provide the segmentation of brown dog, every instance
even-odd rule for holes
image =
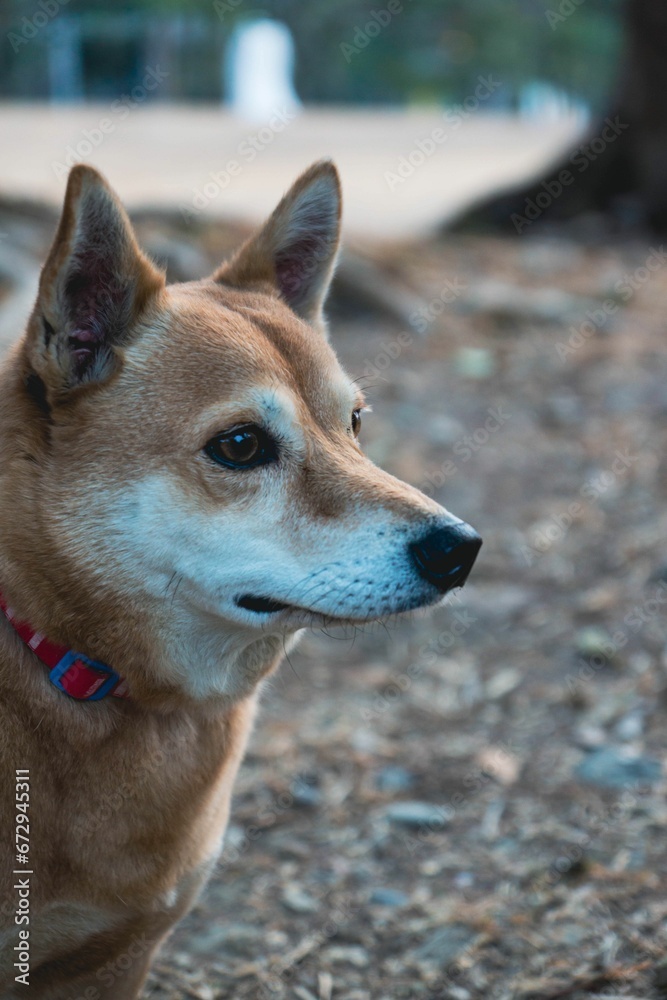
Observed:
[[[327,340],[321,311],[339,246],[340,192],[336,169],[324,161],[311,167],[287,194],[262,230],[208,280],[166,287],[161,272],[140,252],[121,204],[98,173],[83,165],[73,169],[56,238],[41,276],[38,298],[26,332],[0,371],[0,667],[1,840],[0,994],[47,1000],[127,1000],[138,996],[155,949],[202,889],[220,850],[234,781],[253,718],[258,685],[279,663],[287,638],[309,624],[368,620],[435,603],[452,587],[463,585],[481,543],[474,531],[416,490],[372,466],[357,445],[363,398],[338,363]]]

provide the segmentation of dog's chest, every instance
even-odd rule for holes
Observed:
[[[218,853],[227,820],[232,782],[236,770],[234,756],[219,753],[215,764],[216,740],[200,740],[197,733],[187,727],[170,739],[137,741],[145,751],[132,762],[126,753],[114,771],[115,741],[97,749],[97,754],[69,760],[62,746],[47,768],[44,759],[33,769],[31,796],[31,897],[30,936],[32,960],[35,966],[84,945],[93,936],[122,933],[123,927],[138,920],[149,936],[159,936],[187,911],[207,879]],[[16,929],[11,927],[4,935],[0,932],[0,983],[10,968]],[[209,757],[205,767],[197,760],[201,754]]]
[[[161,719],[115,731],[89,751],[48,739],[35,760],[31,780],[31,858],[34,862],[34,902],[37,910],[61,903],[91,907],[103,914],[126,911],[165,915],[183,910],[184,902],[204,880],[220,848],[229,813],[230,796],[250,720],[250,712],[241,712],[241,718],[198,727],[190,718],[171,724]]]
[[[230,798],[237,761],[226,750],[225,734],[200,734],[187,726],[139,741],[134,755],[125,749],[120,760],[112,747],[63,784],[62,795],[59,854],[69,872],[77,873],[89,892],[102,885],[106,894],[130,900],[142,907],[170,909],[179,894],[179,885],[188,874],[205,866],[217,855],[228,816]],[[58,858],[51,858],[57,871]]]

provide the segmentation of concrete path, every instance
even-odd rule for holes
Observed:
[[[317,158],[331,155],[340,167],[345,191],[345,224],[348,232],[391,239],[422,235],[477,196],[532,174],[575,139],[580,127],[573,119],[546,125],[478,111],[464,118],[453,112],[376,109],[310,109],[292,120],[278,114],[268,128],[240,122],[226,111],[208,106],[159,105],[133,107],[115,100],[111,105],[55,106],[0,103],[0,193],[39,198],[58,205],[62,197],[67,164],[83,159],[102,169],[130,207],[156,205],[258,221],[272,209],[278,197],[304,167]]]

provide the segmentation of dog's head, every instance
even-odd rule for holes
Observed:
[[[364,455],[358,441],[364,397],[340,365],[327,340],[322,311],[339,243],[340,189],[335,167],[324,161],[313,166],[297,181],[259,233],[207,280],[171,286],[137,247],[128,218],[113,192],[93,169],[79,165],[71,173],[61,223],[41,278],[39,296],[19,358],[23,399],[21,445],[10,458],[20,479],[26,516],[19,517],[11,567],[14,578],[29,561],[35,599],[24,601],[34,623],[45,602],[55,609],[46,626],[94,657],[111,659],[121,643],[149,646],[160,654],[153,674],[199,698],[214,693],[241,695],[266,667],[267,651],[279,649],[286,634],[313,623],[366,621],[431,604],[466,580],[481,543],[474,530],[418,491],[378,469]]]

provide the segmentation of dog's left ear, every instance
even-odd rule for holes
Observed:
[[[332,277],[340,238],[341,190],[338,172],[331,161],[323,160],[315,163],[300,177],[281,201],[262,229],[245,243],[229,263],[223,264],[213,276],[215,281],[236,287],[270,287],[278,292],[285,302],[303,319],[317,325],[321,319],[323,305]]]
[[[116,370],[120,362],[119,348],[128,343],[138,320],[149,304],[164,286],[164,276],[139,249],[128,217],[118,198],[101,175],[89,165],[77,165],[71,171],[59,226],[48,257],[41,274],[38,297],[28,330],[27,349],[29,367],[55,394],[87,383],[102,382]]]

